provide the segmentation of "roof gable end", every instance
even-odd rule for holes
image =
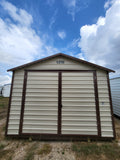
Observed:
[[[43,62],[47,60],[49,60],[58,56],[61,56],[72,60],[76,61],[80,63],[83,63],[89,65],[93,67],[100,68],[98,69],[104,70],[108,72],[116,72],[113,70],[109,69],[102,66],[97,65],[90,62],[88,62],[84,60],[79,59],[72,56],[61,53],[56,53],[58,54],[55,54],[51,56],[46,57],[32,62],[22,65],[18,66],[19,67],[12,68],[6,71],[13,71],[18,70],[22,68],[27,67],[34,64]]]

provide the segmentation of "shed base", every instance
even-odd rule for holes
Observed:
[[[111,141],[116,139],[113,137],[102,137],[86,136],[77,136],[79,135],[75,136],[65,136],[61,135],[63,136],[57,135],[50,135],[52,136],[44,135],[23,135],[19,136],[15,135],[6,135],[6,137],[12,139],[12,138],[15,139],[30,139],[34,140],[47,141],[89,141],[87,140],[96,141]]]

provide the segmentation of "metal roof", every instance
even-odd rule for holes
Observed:
[[[23,68],[27,67],[31,65],[45,61],[56,57],[59,56],[61,56],[75,61],[89,65],[93,67],[94,67],[104,70],[108,72],[115,72],[115,71],[104,67],[90,62],[83,60],[82,60],[78,58],[76,58],[72,56],[61,53],[56,53],[58,54],[55,54],[51,56],[46,57],[32,62],[22,65],[19,66],[14,68],[9,69],[6,71],[13,71]]]

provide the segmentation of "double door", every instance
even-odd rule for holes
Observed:
[[[94,71],[38,71],[30,70],[26,72],[25,80],[24,97],[23,109],[22,126],[22,134],[45,134],[66,135],[98,135],[98,122],[96,100],[96,95]]]

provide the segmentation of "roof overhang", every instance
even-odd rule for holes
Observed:
[[[104,70],[108,72],[115,72],[115,71],[110,69],[96,64],[83,60],[76,58],[72,56],[61,53],[58,53],[53,55],[37,60],[32,62],[22,65],[19,66],[14,68],[9,69],[6,71],[13,71],[21,69],[25,67],[27,67],[34,64],[43,62],[44,61],[54,58],[58,56],[62,56],[72,60],[76,61],[80,63],[83,63],[89,65],[93,67],[95,67],[99,69]]]

